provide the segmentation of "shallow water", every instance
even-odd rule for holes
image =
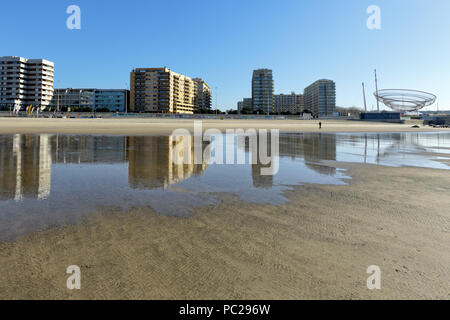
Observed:
[[[101,208],[113,206],[128,209],[134,206],[149,206],[161,214],[173,216],[190,217],[192,208],[220,203],[220,193],[232,193],[249,202],[279,205],[287,201],[282,192],[295,186],[307,183],[345,185],[349,178],[344,170],[326,165],[326,160],[396,166],[413,166],[449,170],[449,166],[438,160],[450,158],[450,133],[406,133],[330,134],[294,133],[280,135],[279,146],[279,172],[274,175],[261,175],[262,164],[248,164],[251,155],[248,144],[239,147],[236,136],[225,135],[223,148],[225,154],[230,147],[237,153],[239,149],[246,154],[247,164],[226,165],[188,162],[184,164],[174,164],[174,157],[184,156],[193,150],[188,148],[183,155],[174,151],[179,140],[171,136],[126,136],[38,135],[0,135],[0,240],[11,240],[21,235],[48,227],[79,222],[82,217]],[[184,137],[186,142],[192,137]],[[203,151],[209,146],[204,144]],[[218,142],[213,141],[210,147]]]

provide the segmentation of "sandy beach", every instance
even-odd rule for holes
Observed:
[[[298,186],[285,194],[291,202],[281,206],[248,204],[231,195],[223,195],[222,204],[196,209],[194,217],[186,219],[160,216],[149,207],[136,207],[126,212],[113,208],[106,208],[92,214],[81,224],[49,229],[28,235],[15,242],[0,244],[0,299],[15,299],[450,299],[450,273],[450,198],[448,194],[450,172],[430,169],[400,168],[345,164],[339,163],[339,167],[349,169],[348,174],[353,178],[347,186],[314,185]],[[72,264],[80,265],[82,274],[82,289],[73,291],[66,290],[66,268]],[[366,270],[369,265],[379,265],[382,271],[382,290],[369,291],[366,286]]]
[[[408,167],[399,168],[327,161],[325,165],[348,170],[348,185],[299,185],[283,193],[289,202],[279,206],[244,202],[238,196],[227,193],[216,194],[221,200],[218,204],[195,208],[193,217],[183,218],[160,215],[149,206],[135,206],[128,210],[111,207],[101,207],[88,214],[82,222],[30,233],[12,241],[0,242],[0,299],[450,299],[450,199],[449,195],[450,171]],[[0,118],[0,134],[25,133],[122,134],[137,135],[170,134],[174,129],[182,127],[192,130],[192,120],[14,119]],[[284,132],[319,132],[317,121],[251,121],[205,120],[202,128],[277,128]],[[323,132],[381,132],[436,131],[432,128],[413,129],[411,124],[391,124],[350,121],[323,121]],[[71,265],[81,266],[82,289],[71,291],[66,288],[66,268]],[[377,264],[382,270],[382,290],[371,291],[366,288],[367,268]]]
[[[167,135],[172,133],[175,129],[184,128],[193,131],[194,120],[174,119],[47,119],[25,118],[0,118],[0,134],[21,133],[57,133],[80,134],[122,134],[135,135],[162,134]],[[282,132],[394,132],[441,131],[450,129],[438,129],[430,127],[423,127],[421,121],[409,121],[404,124],[393,124],[377,122],[370,122],[335,120],[322,120],[323,128],[319,130],[318,125],[319,121],[315,120],[304,121],[300,120],[202,120],[203,130],[213,128],[222,130],[243,128],[278,129]],[[421,128],[411,128],[417,123]]]

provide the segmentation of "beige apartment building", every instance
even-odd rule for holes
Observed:
[[[303,94],[296,94],[295,92],[291,92],[291,94],[282,94],[274,95],[274,113],[283,113],[298,114],[303,112],[305,108],[304,99]]]
[[[193,80],[195,84],[194,99],[195,111],[200,113],[205,112],[211,110],[211,91],[210,87],[203,79],[199,78],[194,78]]]
[[[163,68],[137,68],[132,71],[130,75],[130,112],[147,112],[193,114],[195,107],[194,103],[195,97],[195,82],[190,78],[184,75],[176,73],[165,67]]]
[[[54,63],[43,59],[28,59],[20,57],[10,56],[0,57],[0,106],[11,107],[18,105],[23,107],[31,105],[35,107],[40,107],[43,109],[49,105],[53,97],[54,77]]]

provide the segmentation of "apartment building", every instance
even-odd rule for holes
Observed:
[[[129,103],[129,91],[124,89],[106,89],[84,88],[64,88],[60,89],[55,89],[54,95],[50,105],[53,110],[65,111],[69,108],[74,111],[77,110],[83,111],[84,110],[105,110],[107,109],[112,112],[125,112]]]
[[[199,113],[206,112],[211,110],[211,90],[209,86],[203,79],[199,78],[195,78],[191,80],[193,80],[195,84],[194,95],[194,101],[195,111]]]
[[[243,101],[243,108],[246,109],[252,109],[253,107],[253,99],[251,98],[244,98]]]
[[[243,101],[238,101],[237,104],[237,109],[239,113],[241,113],[243,109]]]
[[[55,89],[53,98],[50,105],[51,108],[58,111],[66,111],[70,108],[72,111],[78,110],[82,110],[93,109],[94,105],[94,97],[95,89],[85,88],[64,88],[60,89]]]
[[[252,78],[252,96],[253,110],[258,112],[269,113],[273,112],[273,102],[274,83],[273,79],[272,70],[268,69],[258,69],[254,70]]]
[[[238,102],[238,111],[241,112],[245,109],[246,110],[253,110],[253,102],[252,98],[244,98],[243,100]]]
[[[190,78],[184,75],[176,73],[165,67],[163,68],[137,68],[132,71],[130,75],[130,112],[147,112],[193,114],[195,107],[195,82]]]
[[[304,108],[304,98],[303,94],[296,94],[295,92],[291,92],[291,94],[280,94],[274,95],[274,113],[283,113],[298,114],[303,112]]]
[[[328,116],[332,115],[336,108],[336,89],[335,82],[331,80],[322,79],[315,82],[309,86],[304,90],[304,99],[305,109],[309,110],[316,116]]]
[[[95,110],[105,110],[107,109],[112,112],[123,112],[127,111],[128,106],[129,102],[129,91],[122,89],[96,89],[94,93],[94,98]]]
[[[54,75],[54,63],[50,61],[42,59],[27,59],[22,57],[10,56],[0,57],[0,106],[7,107],[11,107],[18,105],[23,107],[31,105],[35,107],[46,108],[50,103],[53,97]]]

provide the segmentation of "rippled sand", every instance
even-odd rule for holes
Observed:
[[[193,126],[194,120],[176,119],[44,119],[22,118],[0,118],[0,134],[21,133],[57,133],[90,134],[127,134],[131,135],[160,134],[171,134],[175,129],[182,128],[193,130]],[[414,121],[403,124],[393,124],[377,122],[348,121],[330,120],[322,120],[323,127],[319,130],[318,125],[319,121],[313,120],[309,121],[297,120],[202,120],[203,129],[214,128],[223,130],[228,129],[244,128],[279,129],[283,132],[386,132],[427,131],[450,131],[450,129],[437,129],[429,127],[422,127],[420,121]],[[410,128],[414,124],[419,124],[421,129]]]
[[[349,168],[349,175],[353,177],[348,186],[309,185],[296,187],[285,195],[292,201],[282,206],[262,205],[244,203],[235,196],[223,194],[223,202],[215,206],[195,209],[194,218],[179,218],[160,216],[149,208],[134,208],[126,212],[111,208],[89,216],[82,224],[53,229],[29,235],[16,242],[0,244],[0,299],[33,299],[243,299],[395,299],[450,298],[450,199],[449,195],[450,171],[429,169],[380,167],[339,163],[339,167]],[[79,291],[66,290],[66,267],[73,264],[81,266],[83,288]],[[382,290],[372,292],[366,288],[366,270],[369,265],[379,265],[382,271]]]

